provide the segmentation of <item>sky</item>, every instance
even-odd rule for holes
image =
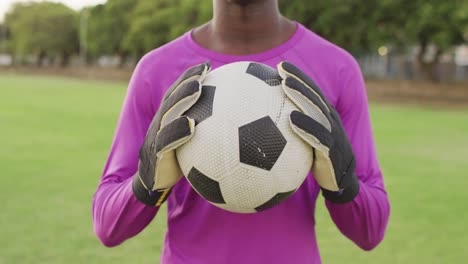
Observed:
[[[85,6],[94,5],[106,2],[106,0],[51,0],[49,1],[56,2],[60,2],[65,4],[72,8],[77,9],[77,10]],[[3,21],[4,15],[13,4],[19,2],[27,2],[32,0],[30,0],[0,0],[0,21]],[[34,1],[41,1],[39,0],[33,0]]]

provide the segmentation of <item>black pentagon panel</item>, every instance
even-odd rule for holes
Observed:
[[[215,86],[202,86],[202,91],[199,99],[192,108],[191,108],[183,115],[186,115],[195,120],[196,124],[197,125],[208,118],[212,115],[213,108],[213,104],[216,88]]]
[[[270,117],[266,116],[253,122],[240,127],[239,128],[239,147],[240,162],[246,164],[270,171],[281,154],[287,143],[287,142],[281,132]]]
[[[221,192],[220,187],[218,182],[214,180],[209,178],[194,167],[190,171],[187,177],[189,181],[195,190],[202,196],[207,200],[213,203],[225,204],[225,202]]]
[[[281,84],[281,78],[278,72],[274,69],[266,65],[261,64],[257,63],[250,63],[247,69],[246,73],[251,75],[263,81],[269,85],[270,86],[277,86]]]
[[[263,211],[267,209],[269,209],[275,206],[284,201],[296,191],[294,190],[292,191],[283,193],[279,193],[275,195],[275,196],[265,203],[260,206],[259,206],[254,209],[258,212]]]

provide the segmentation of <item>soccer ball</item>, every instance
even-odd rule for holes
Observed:
[[[202,93],[197,103],[184,114],[195,120],[196,126],[194,136],[187,142],[175,151],[182,171],[195,191],[215,206],[237,213],[253,213],[271,208],[285,200],[295,192],[304,181],[312,165],[312,149],[290,129],[289,114],[298,108],[286,97],[281,87],[281,80],[277,71],[266,65],[250,62],[238,62],[225,65],[209,73],[202,84]]]

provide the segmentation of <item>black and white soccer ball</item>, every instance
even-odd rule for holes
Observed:
[[[254,213],[270,208],[285,200],[297,190],[305,179],[312,165],[312,149],[290,129],[289,114],[298,108],[286,96],[281,87],[281,80],[277,71],[266,65],[249,62],[237,62],[225,65],[209,73],[204,81],[200,100],[185,114],[196,121],[195,133],[191,140],[176,150],[177,156],[182,171],[196,192],[214,205],[232,212],[245,213]]]

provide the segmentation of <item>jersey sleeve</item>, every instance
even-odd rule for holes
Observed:
[[[360,184],[360,191],[353,201],[343,204],[335,204],[326,200],[326,206],[335,224],[342,233],[364,250],[370,250],[377,246],[382,240],[384,236],[389,217],[390,210],[389,201],[385,189],[381,170],[378,163],[372,132],[366,92],[364,80],[358,64],[350,55],[349,63],[341,69],[338,88],[341,89],[340,95],[337,103],[336,108],[339,113],[355,154],[357,164],[356,171]]]
[[[104,245],[109,247],[118,245],[142,231],[151,221],[157,213],[158,208],[146,206],[137,200],[132,191],[132,179],[137,171],[139,159],[138,154],[139,150],[155,112],[151,99],[151,87],[145,76],[145,57],[137,66],[130,81],[126,96],[117,126],[109,155],[99,184],[93,198],[92,210],[94,230],[97,236]]]

